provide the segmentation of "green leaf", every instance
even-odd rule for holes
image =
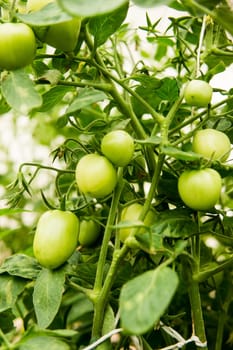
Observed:
[[[181,238],[185,238],[197,232],[198,229],[192,218],[188,209],[178,208],[179,209],[167,210],[157,214],[155,220],[155,224],[151,227],[152,235],[155,234],[159,235],[163,237]]]
[[[187,152],[183,151],[178,148],[171,146],[163,146],[161,149],[161,151],[165,154],[169,156],[180,160],[189,161],[194,161],[199,160],[203,157],[202,156],[196,153],[191,151]]]
[[[40,273],[35,283],[33,295],[33,302],[38,323],[41,328],[47,328],[51,323],[54,319],[59,309],[61,303],[62,297],[64,291],[65,275],[65,269],[51,270],[43,268]]]
[[[150,8],[148,7],[153,7],[161,5],[168,5],[173,1],[171,0],[133,0],[134,3],[139,6],[147,8],[146,7],[147,7]]]
[[[0,270],[0,274],[8,272],[7,273],[14,276],[17,276],[28,279],[35,279],[40,271],[41,269],[35,259],[29,256],[22,254],[15,254],[5,259],[4,263],[1,265]]]
[[[124,330],[125,331],[131,334],[138,335],[142,334],[150,330],[159,320],[166,310],[170,303],[178,285],[178,277],[176,272],[168,267],[160,266],[159,268],[145,272],[126,283],[121,290],[120,299],[120,306],[121,324]]]
[[[162,85],[161,86],[157,91],[158,96],[163,100],[172,102],[174,101],[178,98],[179,94],[179,90],[176,79],[172,78],[163,78],[165,79],[161,80]]]
[[[105,43],[110,36],[118,29],[124,20],[127,14],[128,10],[128,2],[121,7],[113,12],[109,14],[107,14],[96,17],[91,18],[89,22],[89,28],[90,32],[94,37],[95,47],[97,47]]]
[[[58,104],[59,104],[67,92],[71,91],[72,90],[70,87],[64,86],[55,86],[48,91],[42,95],[43,101],[42,105],[38,110],[41,112],[46,112],[51,109]]]
[[[21,294],[25,287],[25,280],[22,280],[21,278],[9,276],[10,275],[1,275],[0,278],[0,286],[1,284],[0,293],[0,312],[1,312],[13,307],[16,301],[19,294]]]
[[[26,114],[35,108],[40,106],[42,103],[42,99],[40,95],[35,88],[34,84],[27,73],[22,69],[12,71],[3,79],[2,84],[2,93],[6,100],[9,105],[14,109],[21,113]]]
[[[79,93],[77,98],[74,99],[74,100],[67,109],[66,112],[68,114],[73,113],[86,107],[91,105],[92,104],[103,100],[107,98],[106,94],[104,92],[100,91],[90,88],[83,88],[85,89],[81,89]]]
[[[233,8],[231,4],[231,8],[224,0],[224,3],[222,2],[217,6],[214,12],[214,17],[217,21],[219,23],[232,35],[233,35],[232,20],[233,22]],[[230,4],[230,1],[229,2]]]
[[[116,1],[108,0],[96,0],[92,2],[91,3],[85,0],[57,0],[57,2],[66,12],[72,14],[70,15],[77,16],[90,17],[104,14],[112,11],[118,8],[129,1],[126,0],[114,0]]]
[[[34,26],[48,26],[53,24],[60,23],[61,23],[69,20],[73,18],[65,12],[54,2],[55,3],[50,3],[42,8],[41,10],[33,12],[26,14],[18,14],[17,16],[21,21]]]
[[[70,348],[68,344],[57,338],[52,336],[48,336],[38,335],[39,336],[30,337],[25,339],[25,337],[20,343],[19,350],[42,350],[40,349],[47,350],[69,350]]]

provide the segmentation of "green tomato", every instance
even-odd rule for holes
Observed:
[[[54,269],[60,266],[67,261],[74,251],[77,245],[79,228],[79,219],[73,213],[68,211],[54,210],[49,210],[43,214],[39,219],[36,230],[33,243],[33,248],[34,254],[39,263],[43,266],[47,268]]]
[[[78,240],[81,246],[90,246],[94,244],[97,240],[99,236],[100,232],[100,226],[96,221],[92,220],[83,220],[80,222],[80,226]]]
[[[17,69],[22,68],[32,63],[35,56],[36,50],[36,41],[34,33],[31,28],[27,25],[22,23],[4,23],[0,25],[0,68],[8,70],[13,70]]]
[[[186,103],[192,106],[203,107],[207,107],[210,102],[211,102],[212,96],[212,88],[207,82],[200,80],[191,80],[186,86],[184,90],[184,96]]]
[[[198,131],[194,134],[192,146],[193,151],[200,154],[209,159],[216,160],[226,161],[230,153],[231,149],[231,144],[229,139],[227,135],[220,131],[213,129],[204,129]]]
[[[108,195],[112,192],[116,185],[117,181],[117,174],[115,169],[110,161],[106,157],[93,153],[85,156],[81,158],[76,167],[76,181],[80,191],[93,197],[98,198],[102,198]]]
[[[134,150],[134,141],[133,139],[126,131],[122,130],[114,130],[105,135],[102,140],[101,145],[101,150],[104,155],[114,164],[117,166],[126,166],[131,160],[133,156]]]
[[[191,208],[197,210],[208,210],[214,207],[218,201],[221,193],[221,189],[222,183],[221,178],[218,172],[213,169],[209,168],[197,170],[187,170],[181,174],[178,180],[178,191],[181,198],[186,205]]]
[[[152,210],[149,211],[146,216],[143,222],[139,219],[139,217],[142,211],[143,207],[140,203],[134,203],[130,205],[123,208],[122,213],[121,211],[120,221],[131,221],[133,225],[143,224],[146,226],[151,226],[155,221],[155,212]],[[127,238],[131,235],[135,229],[136,228],[130,227],[126,228],[121,228],[119,231],[119,237],[121,242],[125,242]],[[141,233],[145,232],[145,228],[140,228],[137,233]]]
[[[60,23],[54,24],[48,27],[45,31],[35,27],[36,34],[40,40],[55,48],[65,52],[71,52],[75,49],[78,39],[80,31],[81,25],[81,18],[73,18],[73,19]],[[28,12],[32,12],[37,11],[41,9],[48,4],[56,0],[29,0],[27,4],[27,8]]]

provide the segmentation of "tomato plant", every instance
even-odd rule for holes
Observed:
[[[101,150],[104,155],[114,164],[117,166],[126,166],[131,160],[133,156],[134,150],[134,141],[133,139],[126,131],[122,130],[115,130],[106,134],[103,138],[101,142]]]
[[[31,28],[25,24],[21,23],[2,23],[0,26],[0,34],[1,38],[0,45],[0,68],[7,70],[13,70],[21,68],[26,66],[32,63],[36,52],[36,40],[33,32]],[[24,48],[22,51],[22,47]]]
[[[77,245],[78,237],[79,225],[79,221],[77,217],[72,213],[67,211],[65,212],[58,210],[52,210],[50,211],[46,211],[39,219],[37,226],[33,243],[33,248],[34,254],[39,263],[44,267],[53,269],[58,267],[64,263],[71,255],[74,251]]]
[[[179,193],[182,199],[186,205],[193,209],[198,210],[208,210],[214,207],[217,203],[220,197],[221,190],[222,184],[221,178],[218,172],[213,169],[209,168],[193,170],[187,170],[183,172],[179,178],[178,183],[178,187]]]
[[[84,246],[90,246],[94,244],[97,240],[99,236],[100,232],[100,226],[96,221],[92,220],[81,220],[80,224],[78,240],[81,245]]]
[[[32,28],[35,35],[33,58],[27,53],[25,40],[14,40],[10,48],[15,49],[13,57],[3,46],[0,55],[6,63],[13,61],[12,69],[1,73],[0,106],[0,162],[0,227],[0,346],[1,350],[20,349],[87,349],[164,349],[189,348],[227,350],[232,349],[232,290],[233,164],[231,146],[233,142],[232,97],[231,81],[233,57],[232,30],[233,12],[228,0],[191,1],[125,0],[106,1],[48,0],[10,0],[0,2],[1,28]],[[0,37],[0,47],[9,37],[5,30]],[[19,62],[23,69],[15,69]]]
[[[192,149],[193,151],[202,155],[207,158],[214,160],[226,161],[230,154],[231,149],[231,145],[230,140],[227,135],[222,132],[218,130],[212,129],[206,128],[208,129],[198,130],[194,135],[192,145]]]
[[[207,82],[200,80],[192,80],[186,84],[184,91],[184,96],[186,103],[193,106],[202,107],[206,107],[211,102],[212,96],[212,88]]]
[[[110,194],[113,190],[115,186],[117,181],[117,177],[116,170],[106,157],[96,154],[88,154],[81,158],[76,167],[76,181],[79,188],[81,192],[88,195],[99,198],[100,197],[104,197]]]

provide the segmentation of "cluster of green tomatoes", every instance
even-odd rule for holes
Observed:
[[[92,219],[79,221],[76,215],[69,211],[51,210],[46,212],[40,217],[35,234],[33,247],[35,256],[42,265],[48,268],[56,268],[63,264],[71,255],[76,248],[78,243],[82,246],[88,246],[94,244],[98,238],[100,231],[100,225]],[[101,154],[95,153],[90,153],[83,156],[77,164],[75,174],[77,186],[80,192],[94,198],[103,198],[111,194],[117,184],[117,167],[123,167],[128,165],[132,159],[134,154],[134,139],[125,130],[115,130],[108,133],[102,138],[101,145]],[[185,205],[195,210],[204,211],[211,210],[217,203],[221,194],[222,182],[221,178],[218,172],[210,167],[186,170],[178,177],[178,192]],[[201,129],[194,134],[192,144],[192,150],[201,155],[210,161],[215,160],[219,160],[223,162],[228,159],[231,149],[231,144],[229,138],[223,132],[213,129]],[[135,202],[123,208],[120,215],[120,222],[126,221],[133,222],[135,224],[149,226],[155,223],[156,219],[156,213],[152,207],[144,218],[143,222],[139,220],[143,208],[142,204]],[[121,242],[128,240],[128,245],[134,247],[135,241],[133,234],[133,227],[123,227],[119,229],[119,237]],[[48,245],[50,248],[50,253],[48,256],[47,249]],[[137,232],[144,232],[143,226]]]

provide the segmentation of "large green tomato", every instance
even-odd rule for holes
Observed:
[[[65,52],[71,52],[75,49],[78,39],[80,31],[81,23],[81,18],[73,18],[73,19],[60,23],[54,24],[50,26],[44,31],[37,30],[35,26],[35,30],[39,39],[44,42],[53,47]],[[39,10],[48,4],[56,0],[29,0],[27,4],[27,8],[28,12],[33,12]]]
[[[203,107],[207,107],[210,102],[211,102],[212,96],[212,88],[207,82],[200,80],[191,80],[186,86],[184,90],[184,96],[186,103],[192,106]]]
[[[91,220],[83,220],[80,222],[80,226],[78,240],[81,246],[90,246],[94,244],[97,240],[99,236],[100,232],[100,226],[96,221],[89,219]]]
[[[155,221],[155,212],[152,210],[149,211],[146,216],[143,222],[139,219],[139,217],[142,211],[143,207],[140,203],[134,203],[130,205],[125,207],[124,207],[121,213],[120,220],[123,221],[129,221],[136,225],[139,224],[143,224],[146,226],[151,226]],[[136,228],[130,227],[126,228],[121,228],[119,231],[119,237],[121,241],[121,242],[125,242],[126,239],[131,235],[132,235],[134,229]],[[137,233],[141,233],[145,232],[145,228],[140,228]]]
[[[33,30],[27,25],[22,23],[4,23],[0,25],[0,69],[13,70],[22,68],[32,63],[35,56],[36,50],[36,41]]]
[[[102,140],[101,145],[101,150],[104,155],[114,164],[117,166],[126,166],[131,160],[133,156],[134,150],[134,141],[132,137],[126,131],[122,130],[114,130],[105,135]]]
[[[200,154],[209,159],[216,160],[226,161],[230,153],[231,149],[231,144],[229,139],[227,135],[220,131],[213,129],[204,129],[198,131],[194,134],[192,146],[193,151]]]
[[[96,198],[102,198],[108,195],[112,192],[116,185],[117,181],[117,174],[115,169],[110,161],[106,157],[93,153],[85,156],[81,158],[76,167],[76,181],[80,191],[86,194]]]
[[[62,265],[71,256],[75,249],[77,245],[78,239],[79,225],[79,221],[77,217],[73,213],[69,211],[53,210],[49,210],[43,214],[39,219],[36,230],[33,243],[33,248],[34,254],[39,263],[43,266],[47,268],[54,269]]]
[[[189,207],[196,210],[203,210],[203,211],[211,209],[215,206],[219,199],[221,192],[222,183],[221,178],[218,172],[213,169],[209,168],[197,170],[187,170],[182,173],[178,180],[178,188],[179,194],[184,203]]]

